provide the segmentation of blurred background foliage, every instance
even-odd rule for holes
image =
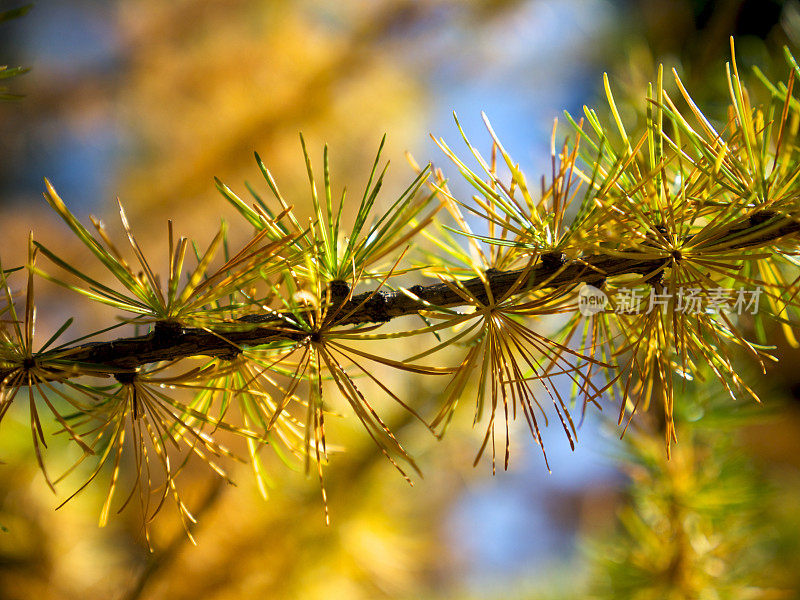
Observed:
[[[644,1],[604,0],[348,0],[177,0],[42,0],[25,19],[0,24],[0,54],[3,64],[32,66],[32,71],[9,85],[25,99],[0,105],[0,197],[4,264],[22,264],[28,228],[72,262],[81,254],[41,200],[42,178],[48,176],[81,219],[91,212],[114,223],[114,196],[122,198],[144,247],[163,242],[166,219],[204,244],[224,217],[245,231],[214,189],[212,175],[243,191],[243,180],[259,180],[252,154],[257,149],[289,198],[308,199],[297,133],[303,131],[311,149],[330,143],[336,180],[362,186],[382,134],[388,133],[389,187],[399,191],[413,177],[402,152],[444,164],[426,132],[456,139],[450,113],[456,109],[471,139],[484,139],[478,111],[486,110],[504,143],[530,173],[545,172],[552,119],[565,109],[578,114],[583,104],[600,105],[602,71],[608,71],[623,118],[633,124],[658,63],[676,68],[705,113],[723,117],[727,98],[723,69],[730,34],[736,35],[740,69],[756,64],[774,80],[787,76],[780,47],[800,44],[800,3],[795,0]],[[553,473],[548,475],[537,448],[518,445],[509,470],[491,478],[485,464],[471,468],[477,432],[465,410],[441,443],[394,406],[381,408],[426,475],[409,488],[355,424],[344,418],[330,425],[347,450],[334,458],[326,476],[332,524],[326,528],[316,480],[275,465],[270,499],[263,501],[245,467],[234,473],[238,488],[226,486],[201,467],[184,474],[185,499],[200,517],[192,547],[171,515],[161,516],[153,529],[155,553],[148,553],[137,512],[126,510],[101,529],[95,526],[104,488],[89,489],[59,511],[31,456],[24,411],[11,412],[0,436],[0,598],[432,598],[794,598],[800,588],[800,518],[794,509],[800,498],[800,379],[797,350],[779,346],[780,363],[765,377],[751,376],[769,407],[733,405],[706,389],[683,392],[677,417],[680,441],[670,462],[646,417],[619,443],[617,428],[594,412],[582,424],[575,453],[557,432],[546,434]],[[51,332],[70,314],[84,331],[108,325],[114,313],[92,310],[43,282],[38,296],[41,328]],[[434,394],[388,372],[424,414],[432,414]],[[47,453],[55,473],[75,459],[54,442]]]

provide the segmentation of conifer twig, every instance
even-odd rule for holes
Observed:
[[[237,320],[253,326],[240,330],[219,332],[195,328],[156,327],[149,334],[101,342],[86,343],[65,350],[61,348],[57,353],[75,363],[89,363],[96,367],[107,367],[109,373],[133,370],[140,366],[161,361],[176,360],[192,356],[235,356],[242,346],[260,345],[275,341],[298,339],[308,334],[287,326],[286,320],[274,314],[251,314]],[[664,267],[664,259],[636,259],[597,254],[582,259],[566,260],[564,255],[542,254],[539,264],[530,269],[527,281],[516,291],[520,294],[535,288],[573,287],[582,283],[601,286],[607,278],[629,274],[647,275]],[[416,285],[405,291],[369,291],[350,297],[341,312],[348,315],[337,326],[387,322],[395,318],[414,314],[428,306],[454,307],[464,304],[463,298],[444,282],[424,286]],[[761,211],[751,215],[747,221],[731,227],[728,234],[731,248],[747,249],[775,243],[784,237],[800,232],[800,222],[791,216],[780,216],[770,211]],[[502,271],[493,269],[484,274],[494,297],[501,296],[514,286],[524,269]],[[462,282],[463,287],[480,300],[486,300],[486,286],[480,278],[476,277]],[[8,370],[0,370],[0,382],[8,375]],[[54,373],[53,379],[64,378],[62,373]]]

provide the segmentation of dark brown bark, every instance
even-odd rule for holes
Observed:
[[[103,342],[86,343],[68,350],[67,360],[106,367],[110,373],[133,370],[137,367],[159,361],[172,360],[198,355],[232,357],[244,346],[254,346],[281,339],[300,339],[308,334],[293,328],[273,314],[251,315],[239,319],[245,328],[241,330],[212,332],[194,328],[184,328],[162,325],[146,335]],[[526,280],[514,293],[520,293],[539,287],[551,289],[565,286],[570,288],[585,282],[600,287],[607,278],[627,274],[646,275],[660,269],[669,259],[638,259],[599,254],[576,260],[564,261],[563,257],[547,254],[529,271]],[[428,305],[452,307],[464,304],[463,298],[444,282],[425,286],[415,285],[408,290],[420,300],[399,291],[371,291],[354,296],[338,310],[338,315],[349,315],[335,323],[339,326],[387,322],[395,318],[414,314]],[[746,222],[731,227],[724,236],[730,248],[751,249],[774,244],[780,239],[800,232],[800,222],[788,217],[780,217],[763,210],[751,216]],[[523,270],[500,271],[492,269],[485,276],[495,298],[502,296],[515,286]],[[481,301],[487,301],[485,286],[479,277],[461,282],[469,292]],[[4,379],[13,369],[0,370],[0,380]],[[45,354],[38,358],[43,362],[55,355]]]

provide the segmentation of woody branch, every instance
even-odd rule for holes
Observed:
[[[244,347],[260,345],[283,339],[302,339],[306,333],[289,325],[291,321],[278,314],[250,314],[237,320],[246,328],[237,331],[227,328],[223,331],[173,327],[157,323],[153,331],[145,335],[117,339],[112,341],[86,343],[58,351],[57,355],[73,362],[90,363],[100,372],[116,373],[134,370],[140,366],[161,361],[171,361],[192,356],[233,357]],[[503,296],[516,286],[514,293],[520,294],[533,289],[573,288],[581,283],[602,286],[606,279],[627,274],[639,274],[645,278],[660,269],[672,258],[656,259],[621,258],[606,254],[598,254],[571,260],[556,252],[540,255],[539,263],[530,268],[503,271],[492,269],[484,274],[486,282],[477,277],[461,282],[462,287],[479,301],[487,301],[487,286],[495,298]],[[336,321],[337,326],[387,322],[398,317],[414,314],[430,306],[455,307],[464,304],[464,298],[445,282],[426,285],[414,285],[406,291],[369,291],[350,297],[338,312],[346,317]],[[744,222],[731,226],[723,238],[728,240],[730,248],[749,249],[773,245],[783,238],[800,232],[800,220],[768,211],[761,211],[753,214]],[[36,356],[35,361],[55,357],[56,353],[48,352]],[[12,369],[0,370],[0,381],[5,380]],[[53,379],[64,379],[65,372],[53,372]],[[525,279],[520,285],[519,280],[522,275]]]

